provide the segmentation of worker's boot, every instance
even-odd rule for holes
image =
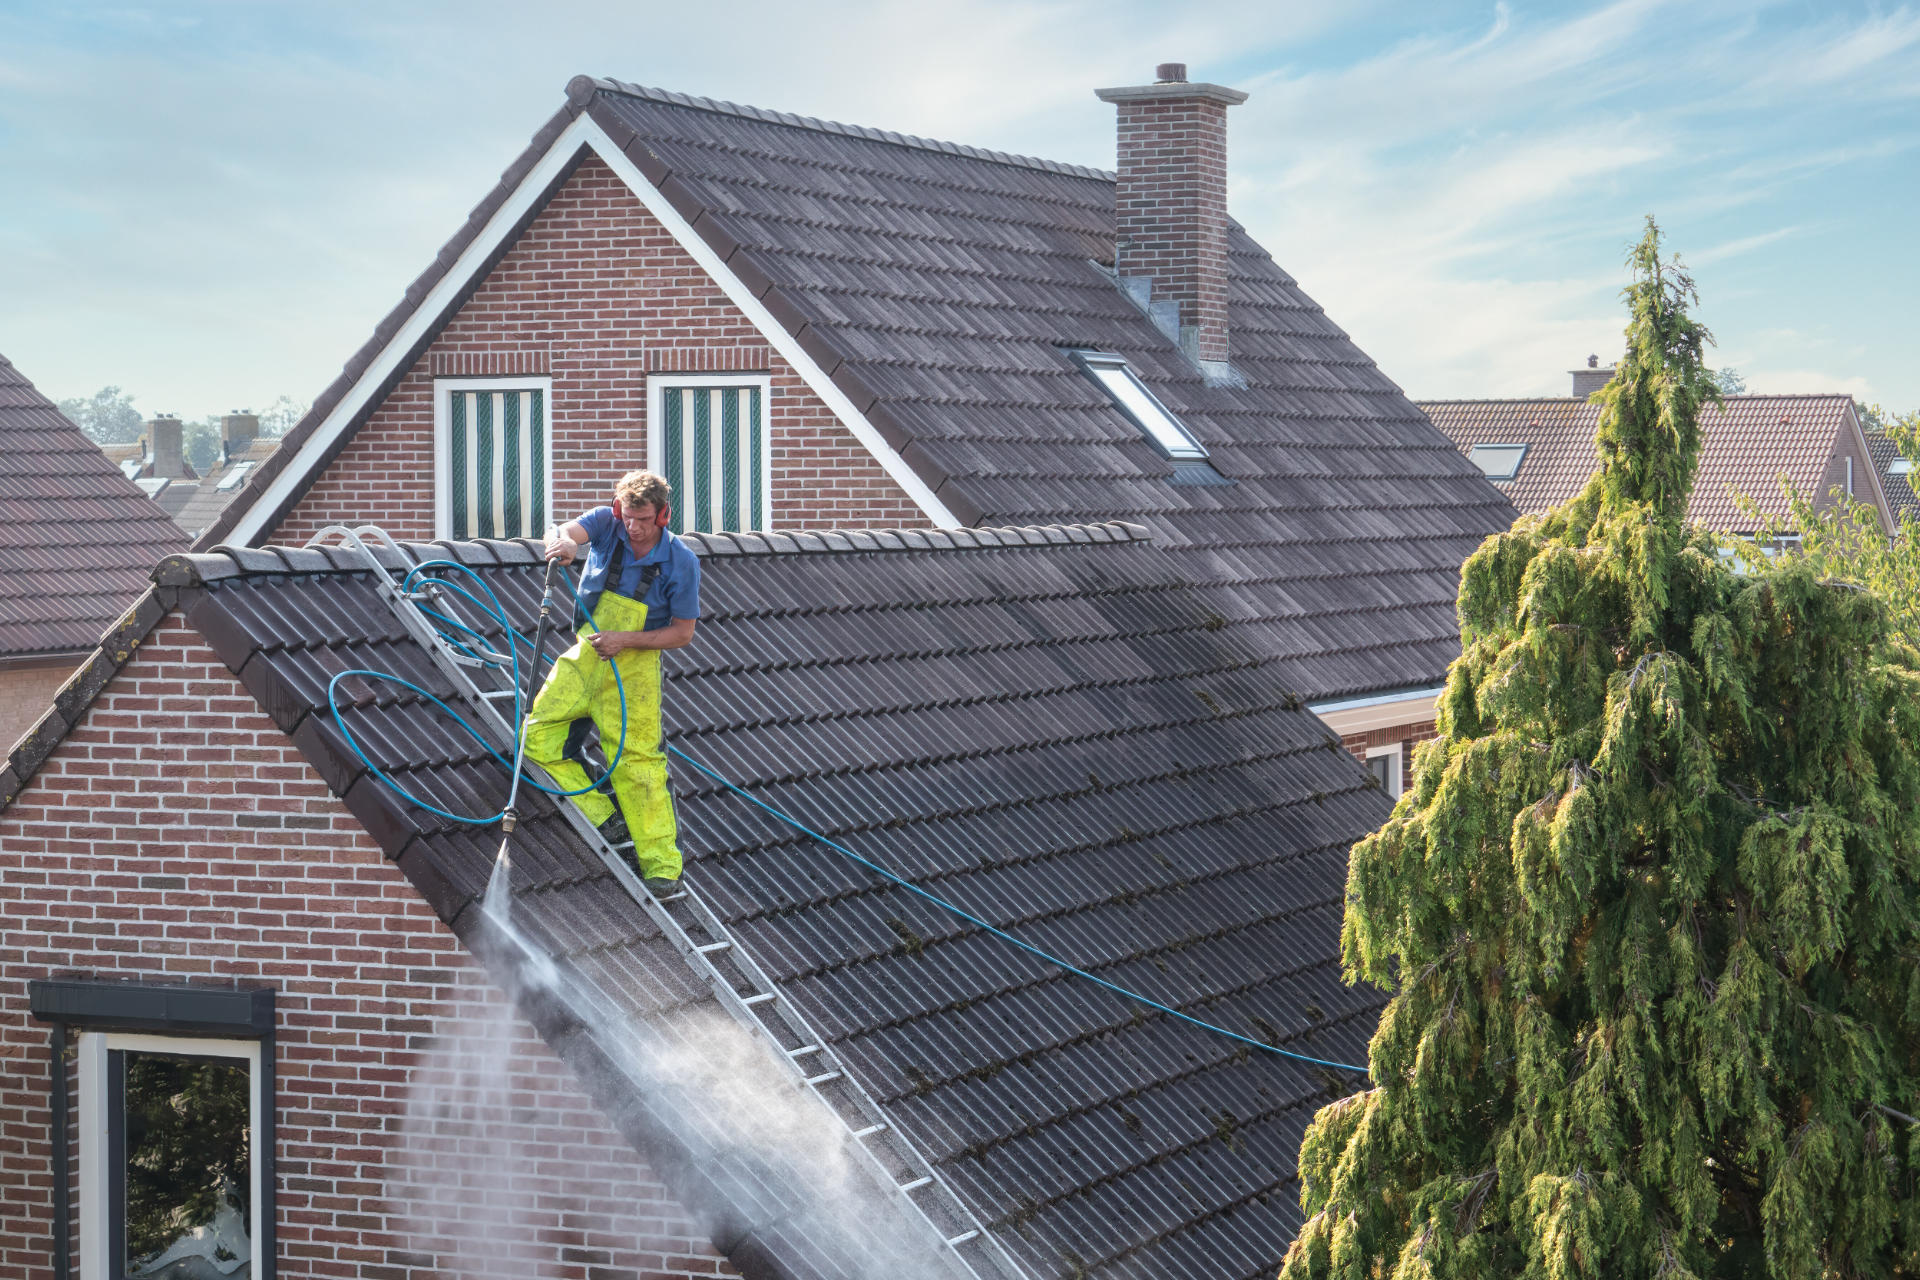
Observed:
[[[684,891],[680,880],[661,877],[649,877],[644,882],[646,888],[656,901],[665,902]]]
[[[598,831],[602,838],[611,846],[618,849],[624,846],[631,847],[632,839],[624,818],[616,807],[613,813],[605,820],[599,824]]]

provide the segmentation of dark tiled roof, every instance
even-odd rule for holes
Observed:
[[[1891,470],[1894,463],[1902,459],[1899,447],[1884,431],[1866,430],[1865,435],[1878,482],[1887,500],[1895,525],[1902,523],[1909,517],[1920,521],[1920,495],[1916,495],[1911,480],[1912,473],[1894,474]]]
[[[1261,650],[1280,659],[1278,678],[1309,699],[1437,682],[1457,650],[1454,610],[1458,564],[1484,536],[1509,524],[1513,511],[1301,289],[1236,225],[1230,237],[1232,356],[1245,388],[1211,387],[1097,264],[1113,262],[1113,184],[1110,174],[579,77],[557,115],[289,440],[314,430],[574,114],[590,112],[963,522],[1020,524],[1121,518],[1147,524],[1192,579],[1225,585],[1247,602]],[[1118,351],[1202,442],[1232,486],[1175,485],[1170,464],[1062,354],[1068,344]],[[233,508],[201,541],[224,537],[238,514]],[[275,468],[269,463],[252,492],[262,492]]]
[[[0,355],[0,658],[40,653],[84,653],[99,643],[102,633],[149,587],[148,573],[157,560],[186,546],[185,538],[69,419],[4,357]]]
[[[668,658],[667,727],[673,743],[832,836],[1041,946],[1192,1014],[1315,1056],[1362,1062],[1378,999],[1342,985],[1336,956],[1348,844],[1383,820],[1388,805],[1363,771],[1273,677],[1276,665],[1186,586],[1183,563],[1125,528],[689,538],[707,559],[699,640]],[[1036,1278],[1070,1274],[1178,1279],[1269,1275],[1299,1225],[1295,1153],[1314,1109],[1352,1083],[1150,1013],[1039,963],[883,883],[677,765],[675,787],[691,881],[915,1143]],[[454,930],[471,941],[498,831],[449,825],[399,803],[347,754],[323,705],[329,673],[362,664],[440,683],[359,573],[338,571],[320,552],[264,551],[177,558],[158,577],[203,633]],[[541,796],[524,796],[515,911],[529,937],[607,1002],[649,1019],[702,999],[687,971]],[[410,788],[464,810],[498,806],[506,779],[418,701],[391,687],[360,707],[365,740]],[[533,616],[540,576],[528,544],[453,544],[520,618]],[[792,1211],[760,1172],[706,1159],[694,1197],[724,1200],[736,1221]],[[829,1276],[835,1243],[803,1214],[784,1219],[780,1274]],[[618,1091],[600,1102],[652,1148],[674,1136]],[[570,1059],[591,1048],[564,1028],[548,1035]]]
[[[1748,532],[1754,522],[1734,504],[1734,493],[1752,498],[1766,516],[1784,518],[1789,513],[1779,480],[1783,474],[1805,495],[1825,496],[1824,474],[1849,423],[1853,403],[1847,395],[1728,396],[1722,408],[1709,408],[1704,416],[1702,455],[1689,505],[1689,516],[1721,532]],[[1513,443],[1530,446],[1514,481],[1502,483],[1519,512],[1532,513],[1563,503],[1576,495],[1599,466],[1594,443],[1600,408],[1583,400],[1556,397],[1539,399],[1423,401],[1420,407],[1464,454],[1478,444]],[[1857,476],[1856,491],[1865,497],[1873,491]]]

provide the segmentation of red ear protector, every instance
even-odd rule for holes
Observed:
[[[656,527],[664,529],[669,526],[671,519],[671,504],[658,504],[656,508],[656,514],[654,520]],[[626,515],[625,505],[616,501],[615,506],[616,518],[624,522]]]

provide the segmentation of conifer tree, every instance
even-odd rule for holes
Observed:
[[[1741,574],[1683,516],[1700,446],[1698,411],[1718,394],[1701,358],[1709,335],[1686,311],[1696,296],[1652,221],[1632,254],[1626,355],[1600,398],[1599,473],[1572,502],[1489,539],[1462,569],[1461,647],[1438,708],[1439,737],[1418,752],[1413,783],[1384,827],[1353,850],[1342,946],[1348,977],[1391,992],[1370,1052],[1372,1088],[1322,1109],[1305,1136],[1300,1161],[1307,1221],[1280,1275],[1370,1280],[1911,1276],[1920,1273],[1920,1120],[1919,680],[1912,651],[1889,641],[1885,606],[1873,592],[1823,577],[1803,558]]]

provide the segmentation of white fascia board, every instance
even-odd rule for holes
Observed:
[[[233,544],[248,545],[264,534],[268,514],[291,502],[308,486],[321,461],[415,345],[429,335],[457,297],[464,292],[530,211],[539,197],[572,162],[583,146],[581,126],[587,118],[578,117],[564,130],[432,289],[292,459],[240,518],[228,536]]]
[[[586,142],[618,176],[752,323],[937,527],[950,528],[961,525],[932,490],[827,375],[682,216],[590,116],[583,114],[575,122]]]
[[[468,287],[532,209],[536,201],[584,149],[592,151],[616,173],[640,201],[763,334],[768,341],[938,527],[958,527],[961,523],[813,360],[591,117],[583,113],[571,122],[528,173],[292,459],[234,525],[228,540],[246,546],[264,534],[269,514],[295,501],[327,454],[411,350],[431,333],[453,302]]]
[[[1436,698],[1445,691],[1445,685],[1430,687],[1309,704],[1307,709],[1316,714],[1349,710]]]

